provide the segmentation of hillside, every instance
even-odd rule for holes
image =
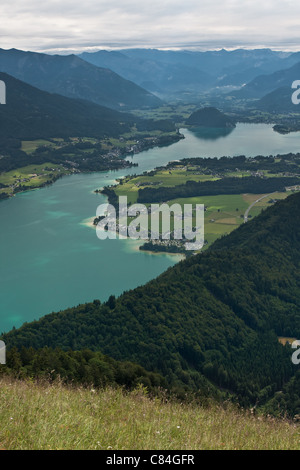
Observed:
[[[261,98],[271,92],[279,88],[286,87],[291,87],[293,82],[300,76],[300,61],[298,63],[287,69],[277,71],[271,74],[260,75],[248,83],[243,87],[239,90],[230,94],[238,98]]]
[[[0,383],[1,417],[0,440],[0,448],[12,450],[98,450],[106,451],[135,450],[240,450],[299,450],[299,427],[288,421],[258,417],[231,407],[224,408],[214,404],[205,407],[196,402],[185,404],[174,401],[151,399],[141,387],[126,395],[121,389],[112,389],[96,390],[89,388],[64,387],[60,384],[35,383],[1,378]],[[97,454],[104,464],[108,454]]]
[[[291,364],[291,351],[288,346],[284,347],[278,341],[279,336],[300,337],[299,252],[300,194],[298,193],[275,205],[254,219],[215,243],[209,250],[180,263],[146,285],[125,293],[118,299],[112,298],[104,305],[88,304],[50,315],[2,336],[8,347],[21,346],[38,348],[45,346],[79,349],[88,348],[101,351],[119,360],[124,359],[139,363],[148,370],[156,371],[163,375],[171,386],[179,391],[198,390],[204,395],[218,395],[221,389],[237,396],[242,404],[256,403],[263,405],[292,378],[296,368]]]
[[[193,112],[190,116],[186,121],[187,125],[203,127],[214,128],[234,128],[235,126],[234,120],[217,109],[213,107],[205,107]]]
[[[299,113],[300,111],[299,107],[292,103],[292,94],[294,90],[292,90],[291,85],[281,87],[269,93],[253,104],[251,102],[251,107],[255,107],[257,109],[269,112],[270,113],[278,113],[276,114],[285,113]]]
[[[119,110],[132,108],[155,107],[162,104],[161,100],[144,89],[125,79],[108,69],[94,66],[74,55],[62,56],[28,52],[14,49],[8,50],[0,49],[0,70],[18,79],[47,92],[60,94],[71,98],[87,100],[103,106]]]
[[[86,136],[99,138],[105,135],[116,136],[129,130],[134,118],[128,114],[123,113],[85,101],[72,99],[40,90],[10,76],[5,73],[0,72],[0,79],[6,83],[7,97],[7,104],[0,107],[0,138],[7,138],[31,140],[42,138],[78,136],[82,137]]]

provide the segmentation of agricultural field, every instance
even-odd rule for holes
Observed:
[[[264,195],[242,194],[238,195],[231,195],[209,196],[190,198],[182,198],[169,201],[169,204],[178,203],[183,207],[184,204],[204,204],[206,209],[204,214],[205,226],[205,239],[207,243],[206,247],[212,244],[218,238],[231,232],[239,226],[244,223],[244,216],[245,212],[252,203]],[[286,198],[292,193],[286,192],[284,193],[277,193],[273,196],[267,197],[255,205],[251,210],[248,216],[250,218],[256,216],[264,209],[270,206],[272,198],[277,200]]]
[[[70,174],[72,170],[67,170],[61,165],[50,163],[46,163],[39,165],[29,165],[24,167],[0,174],[0,185],[4,185],[4,188],[0,188],[0,192],[12,194],[16,192],[20,189],[24,190],[37,188],[54,181],[59,177],[65,175]]]
[[[167,201],[170,206],[173,204],[180,204],[183,212],[184,204],[192,204],[194,208],[198,204],[203,204],[205,207],[205,248],[211,245],[215,240],[224,235],[228,234],[245,222],[244,218],[246,212],[254,202],[255,203],[248,213],[248,219],[252,218],[278,200],[286,198],[292,192],[287,191],[269,194],[231,194],[184,198],[180,198]],[[178,165],[174,167],[161,168],[143,175],[131,177],[130,176],[120,180],[118,185],[113,188],[117,197],[123,196],[127,196],[128,204],[136,204],[139,190],[146,187],[172,187],[185,184],[188,181],[204,182],[205,181],[215,181],[219,179],[223,176],[245,177],[250,175],[249,171],[224,172],[224,175],[209,174],[205,174],[195,167],[191,165],[183,166]],[[171,218],[171,231],[174,227],[174,223],[172,215]],[[193,225],[195,225],[196,220],[194,216],[193,221]],[[151,225],[149,216],[149,229]],[[268,174],[268,178],[274,175]],[[151,204],[144,204],[148,207]],[[264,176],[268,173],[264,171]],[[275,178],[279,174],[274,174]]]
[[[158,186],[171,187],[186,183],[186,181],[192,180],[197,182],[204,181],[212,181],[220,179],[214,176],[194,173],[187,171],[186,167],[181,167],[174,169],[163,169],[146,174],[134,177],[127,177],[121,180],[117,186],[114,189],[117,196],[127,195],[129,203],[136,203],[138,195],[138,190],[145,187]]]
[[[63,141],[63,139],[52,139],[51,141],[42,139],[37,139],[39,140],[29,141],[22,141],[22,143],[21,150],[27,153],[28,154],[30,154],[34,152],[40,147],[46,146],[56,148],[60,146]]]

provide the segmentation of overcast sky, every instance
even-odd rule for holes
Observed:
[[[52,52],[89,50],[107,48],[144,47],[167,48],[203,49],[268,47],[285,50],[300,50],[300,2],[284,0],[139,0],[18,0],[2,0],[0,6],[0,47],[5,49],[14,48],[26,50]]]

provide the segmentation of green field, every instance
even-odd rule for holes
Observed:
[[[243,194],[238,195],[231,195],[209,196],[170,200],[169,204],[178,203],[183,207],[184,204],[204,204],[207,209],[205,212],[205,239],[208,243],[208,246],[221,236],[229,234],[229,233],[240,225],[244,223],[244,213],[253,202],[261,197],[263,195]],[[252,208],[249,214],[250,218],[256,216],[264,209],[270,206],[269,200],[271,199],[267,197]],[[291,193],[285,192],[287,193],[276,193],[276,199],[284,199]]]
[[[206,207],[205,216],[205,239],[207,242],[206,248],[218,238],[229,233],[240,225],[244,223],[244,216],[245,212],[253,202],[263,196],[263,194],[240,194],[236,195],[223,195],[175,199],[167,202],[171,205],[178,202],[183,208],[184,204],[191,204],[195,207],[196,204],[202,204]],[[185,184],[189,179],[197,182],[221,179],[215,176],[204,174],[195,167],[189,165],[188,168],[182,165],[176,165],[174,168],[160,169],[141,176],[131,177],[130,176],[120,180],[120,184],[114,187],[114,191],[118,197],[126,195],[130,204],[136,203],[139,189],[153,186],[154,188],[158,186],[170,187]],[[254,206],[249,213],[249,218],[256,216],[264,209],[270,206],[270,199],[274,198],[279,199],[286,198],[291,192],[278,193],[274,196],[265,198]],[[226,176],[249,176],[249,172],[233,172],[231,173],[226,173]],[[171,220],[171,231],[173,228],[173,220]]]
[[[53,142],[47,140],[39,139],[40,140],[28,141],[22,141],[22,143],[21,150],[29,154],[33,153],[34,151],[40,147],[45,146],[49,146],[56,147],[57,145]]]
[[[63,175],[70,174],[71,170],[66,170],[63,166],[51,163],[46,163],[39,165],[31,165],[0,174],[0,183],[8,187],[0,189],[0,192],[5,192],[11,194],[17,190],[20,186],[24,189],[28,188],[29,189],[41,187],[48,182],[52,182],[58,177]]]
[[[199,182],[200,181],[210,181],[219,179],[210,175],[198,174],[188,171],[183,167],[176,169],[160,170],[154,173],[156,174],[151,173],[135,177],[128,177],[120,180],[120,184],[115,187],[114,189],[117,196],[122,196],[127,195],[129,203],[137,203],[138,190],[143,187],[147,187],[159,185],[167,187],[170,187],[186,183],[186,181],[191,180]]]

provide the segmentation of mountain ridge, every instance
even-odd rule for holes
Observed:
[[[280,70],[270,74],[261,75],[252,80],[239,90],[229,93],[237,98],[262,98],[266,95],[280,88],[285,87],[290,87],[291,91],[292,83],[300,77],[300,61],[298,63],[287,69]]]
[[[150,49],[123,49],[115,51],[100,50],[95,52],[84,52],[78,56],[95,65],[109,68],[128,79],[162,96],[172,95],[177,92],[183,98],[188,99],[187,94],[201,92],[215,88],[239,87],[263,74],[269,74],[292,66],[300,60],[299,53],[281,53],[267,49],[248,50],[238,49],[231,51],[224,50],[216,51],[192,51],[184,50],[178,51]]]
[[[147,91],[132,82],[121,77],[109,69],[97,67],[84,61],[74,54],[65,56],[39,53],[14,49],[6,50],[0,48],[0,71],[4,72],[41,90],[62,95],[67,97],[90,101],[100,105],[119,110],[132,108],[155,107],[162,104],[161,100]]]
[[[0,107],[0,138],[26,139],[24,140],[52,137],[62,137],[79,136],[100,137],[108,133],[115,136],[129,129],[129,125],[134,121],[134,117],[130,115],[86,101],[69,98],[56,94],[43,91],[0,71],[0,79],[6,83],[7,104]]]

